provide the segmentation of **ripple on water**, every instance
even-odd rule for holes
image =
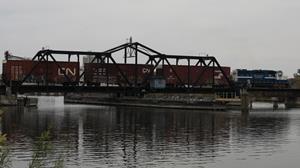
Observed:
[[[48,168],[60,158],[64,158],[66,167],[81,167],[85,168],[102,167],[224,167],[238,167],[242,162],[255,161],[263,164],[263,160],[273,159],[279,155],[286,160],[291,159],[290,149],[300,150],[297,145],[300,140],[300,111],[263,112],[263,111],[251,113],[246,118],[236,113],[226,112],[205,112],[178,110],[132,108],[114,108],[91,106],[69,106],[54,108],[41,108],[37,110],[22,112],[11,109],[3,115],[1,130],[8,135],[12,161],[14,167],[21,167],[29,164],[36,149],[37,137],[44,131],[50,128],[52,136],[51,141],[52,148],[47,158]],[[268,162],[264,162],[264,167],[272,167]],[[246,168],[252,166],[245,164]]]

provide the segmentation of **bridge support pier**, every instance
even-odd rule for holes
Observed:
[[[6,87],[6,94],[7,96],[11,96],[12,95],[12,91],[11,87]]]
[[[250,100],[249,95],[246,89],[242,89],[240,92],[241,100],[241,111],[243,114],[248,113],[249,113],[250,109],[250,104],[253,104],[249,102],[251,101]]]
[[[273,104],[273,110],[278,110],[279,104],[278,106],[278,101],[274,101]]]
[[[252,110],[253,108],[253,100],[250,100],[249,103],[249,109]]]

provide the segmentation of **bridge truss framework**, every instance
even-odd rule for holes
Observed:
[[[177,80],[181,84],[176,88],[183,88],[189,90],[196,89],[195,84],[200,80],[207,69],[212,68],[214,73],[214,70],[220,70],[230,88],[234,87],[230,80],[221,67],[221,66],[217,60],[214,56],[196,56],[176,55],[172,55],[164,54],[142,44],[137,42],[131,43],[126,43],[102,52],[69,51],[57,50],[40,50],[32,59],[35,63],[29,73],[20,81],[16,87],[21,88],[25,83],[32,73],[41,62],[46,62],[46,75],[45,86],[49,88],[48,75],[49,70],[48,65],[49,62],[54,62],[58,67],[67,80],[67,81],[71,83],[71,87],[79,86],[81,87],[86,85],[85,81],[84,83],[80,82],[84,76],[86,72],[85,71],[81,72],[79,76],[75,82],[70,79],[63,68],[59,64],[54,55],[63,55],[67,58],[69,63],[71,59],[74,55],[79,66],[80,64],[80,56],[93,56],[91,63],[97,63],[99,66],[107,64],[112,64],[116,68],[123,79],[125,83],[119,85],[119,87],[124,88],[124,87],[131,88],[145,88],[148,80],[154,74],[154,70],[160,65],[165,65],[171,68]],[[128,76],[125,74],[119,66],[120,63],[125,64],[129,64],[129,59],[134,58],[133,64],[135,64],[135,76],[133,81],[129,80]],[[139,64],[148,65],[152,65],[150,72],[143,80],[142,85],[138,84],[138,72],[137,65]],[[178,65],[182,65],[182,61],[188,67],[187,78],[187,83],[184,83],[182,78],[179,76],[174,67]],[[201,72],[197,76],[197,80],[193,82],[191,80],[191,66],[198,66],[203,68]],[[117,59],[116,53],[119,53],[123,51],[123,59]],[[213,87],[215,83],[213,73],[212,82]],[[108,81],[109,77],[107,75],[107,87],[109,87]],[[147,62],[140,63],[145,60]]]

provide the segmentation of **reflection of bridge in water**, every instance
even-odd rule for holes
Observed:
[[[21,154],[23,157],[17,157],[13,162],[19,162],[23,160],[30,160],[32,154],[29,149],[33,146],[35,141],[40,134],[51,127],[51,141],[54,145],[54,157],[63,154],[68,157],[67,164],[75,167],[79,165],[81,160],[77,158],[80,156],[82,160],[94,162],[95,166],[109,164],[114,165],[117,163],[131,165],[137,162],[145,165],[145,160],[150,160],[148,163],[151,168],[156,160],[160,167],[162,162],[157,161],[156,155],[164,155],[163,159],[170,161],[164,164],[176,161],[178,165],[186,166],[181,163],[182,158],[187,158],[186,167],[191,164],[190,158],[200,162],[214,162],[233,153],[241,157],[245,157],[249,158],[249,152],[264,156],[267,154],[280,153],[287,143],[287,138],[291,132],[291,122],[289,117],[274,114],[242,117],[233,113],[219,113],[178,110],[155,109],[141,108],[122,108],[118,107],[114,108],[83,106],[69,106],[62,109],[49,106],[45,109],[36,109],[32,112],[24,111],[11,110],[3,115],[1,124],[2,132],[7,134],[7,137],[12,140],[13,150],[13,154]],[[20,144],[17,138],[23,138]]]

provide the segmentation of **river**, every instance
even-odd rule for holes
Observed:
[[[37,151],[38,137],[45,131],[49,130],[50,134],[49,142],[50,146],[47,155],[43,156],[45,167],[52,167],[57,160],[61,160],[64,165],[69,168],[124,167],[181,167],[226,168],[250,168],[257,167],[270,168],[281,167],[298,168],[300,149],[300,109],[272,111],[264,108],[251,111],[249,115],[243,115],[239,112],[230,111],[224,112],[180,110],[167,109],[114,107],[83,105],[63,105],[63,97],[40,97],[38,108],[2,108],[1,131],[6,134],[8,140],[7,145],[9,149],[9,158],[12,167],[17,168],[28,167]]]

